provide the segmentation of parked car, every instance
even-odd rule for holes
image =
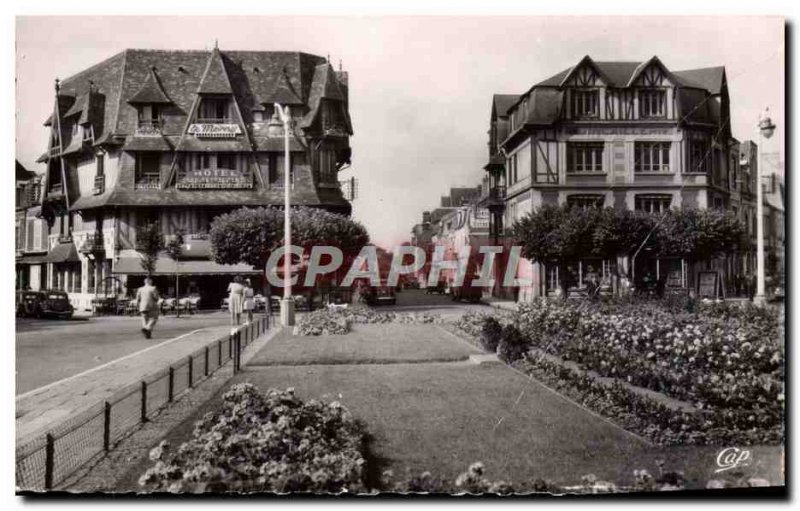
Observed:
[[[483,292],[483,287],[472,285],[475,280],[479,279],[479,274],[470,278],[467,276],[461,286],[455,286],[450,289],[452,301],[457,301],[464,300],[474,303],[480,302]]]
[[[58,290],[47,290],[45,291],[21,291],[17,293],[17,315],[24,317],[31,317],[42,318],[47,317],[61,319],[69,319],[73,316],[74,309],[70,303],[66,292]]]
[[[326,305],[330,309],[347,309],[352,300],[352,291],[349,289],[335,289],[328,294]]]
[[[426,294],[447,294],[447,283],[445,280],[441,280],[434,286],[430,286],[430,285],[426,287]]]
[[[380,286],[370,286],[366,288],[364,295],[364,301],[370,306],[374,305],[387,304],[392,305],[396,304],[396,293],[395,288],[387,285],[386,282],[381,282]]]

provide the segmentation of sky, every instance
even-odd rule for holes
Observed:
[[[784,135],[784,20],[777,17],[584,17],[572,16],[550,17],[432,17],[323,17],[301,16],[273,17],[34,17],[16,18],[16,158],[29,169],[43,171],[43,166],[34,162],[46,148],[47,132],[42,125],[52,109],[54,78],[65,78],[127,48],[179,49],[211,49],[216,39],[221,50],[302,51],[325,56],[350,74],[350,112],[354,127],[352,167],[340,174],[340,180],[354,176],[358,181],[359,195],[353,203],[353,217],[365,224],[374,242],[388,248],[409,240],[411,227],[421,219],[422,211],[435,208],[450,187],[479,185],[488,156],[487,143],[492,94],[497,93],[522,93],[535,83],[577,63],[586,54],[597,60],[643,61],[656,54],[668,69],[677,70],[725,65],[729,84],[733,135],[741,141],[757,137],[755,126],[761,112],[767,105],[778,128],[774,137],[766,142],[762,151],[777,154],[777,161],[783,161]]]

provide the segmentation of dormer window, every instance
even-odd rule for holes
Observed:
[[[198,118],[198,122],[203,123],[228,123],[230,118],[229,113],[229,107],[230,103],[228,99],[224,98],[205,98],[201,101]]]
[[[253,114],[253,121],[259,123],[264,122],[264,112],[262,111],[254,111]]]
[[[137,106],[138,120],[137,124],[136,135],[157,135],[161,133],[161,127],[160,109],[159,105],[153,104],[141,104]]]
[[[639,109],[641,118],[658,118],[665,117],[665,112],[666,94],[664,90],[660,89],[644,89],[639,92]]]
[[[575,118],[594,118],[599,116],[599,110],[598,106],[599,102],[599,91],[594,89],[584,90],[578,89],[572,91],[572,113]]]

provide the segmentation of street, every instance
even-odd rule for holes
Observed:
[[[173,315],[161,316],[150,340],[145,339],[140,332],[141,322],[140,317],[120,316],[105,316],[73,319],[68,321],[41,319],[16,319],[16,395],[21,394],[90,369],[127,355],[134,353],[197,329],[225,325],[229,321],[227,313],[215,311],[177,318]]]
[[[147,340],[140,334],[140,317],[118,316],[108,316],[76,318],[66,321],[43,319],[18,319],[16,323],[16,395],[44,386],[198,329],[228,324],[228,314],[215,311],[177,318],[172,315],[162,315],[154,331],[152,339]],[[449,295],[428,295],[422,290],[409,289],[397,293],[397,305],[375,306],[375,311],[412,312],[428,312],[445,316],[460,315],[470,309],[487,309],[486,304],[453,303]]]

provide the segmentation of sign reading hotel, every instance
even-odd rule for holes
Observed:
[[[242,132],[238,124],[226,124],[204,123],[202,124],[192,124],[189,126],[188,133],[200,138],[234,138]]]
[[[184,170],[179,173],[176,185],[178,189],[250,189],[253,185],[252,172],[234,169],[228,169],[218,168],[216,169],[206,169]]]

